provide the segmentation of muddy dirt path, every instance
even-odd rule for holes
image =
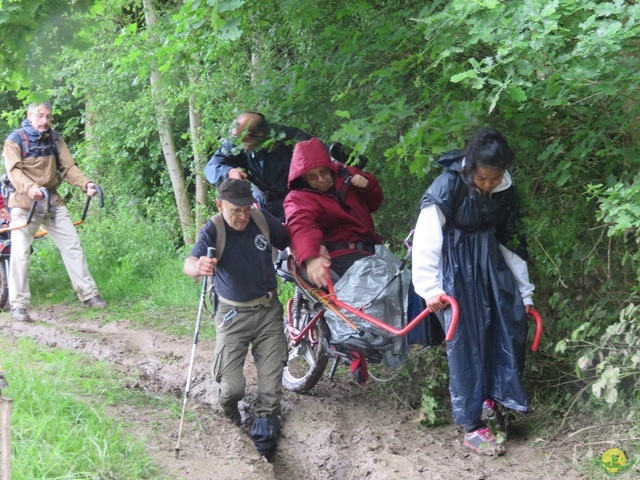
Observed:
[[[175,450],[179,419],[166,410],[128,405],[118,406],[110,413],[130,427],[130,432],[143,439],[157,463],[170,478],[196,480],[257,479],[405,479],[482,480],[586,479],[587,475],[578,473],[575,445],[557,440],[528,438],[526,417],[508,442],[509,451],[506,456],[497,458],[479,456],[460,447],[461,433],[452,425],[429,429],[419,425],[417,412],[405,407],[396,407],[393,399],[382,396],[372,383],[360,388],[345,377],[331,383],[324,377],[310,395],[286,394],[283,405],[283,432],[274,462],[270,464],[260,458],[244,430],[233,426],[220,416],[214,402],[209,363],[214,347],[214,342],[199,340],[191,390],[181,444],[181,457],[176,459]],[[97,359],[113,363],[124,373],[140,372],[136,383],[124,382],[122,387],[143,389],[157,395],[174,396],[181,402],[193,340],[137,328],[127,319],[107,323],[99,320],[69,321],[69,313],[78,311],[72,307],[59,306],[37,310],[37,323],[21,323],[12,321],[7,313],[0,314],[0,336],[27,337],[47,346],[87,353]],[[256,381],[255,368],[249,359],[245,368],[248,384],[248,401],[241,404],[242,417],[249,417]]]

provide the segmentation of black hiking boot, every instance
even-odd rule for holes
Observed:
[[[223,406],[223,410],[225,417],[229,419],[235,426],[239,427],[242,425],[241,416],[238,407],[237,402],[235,405],[227,406]]]
[[[265,457],[267,461],[272,462],[277,446],[277,438],[280,433],[280,418],[266,418],[256,417],[251,432],[251,437],[257,449],[261,456]]]

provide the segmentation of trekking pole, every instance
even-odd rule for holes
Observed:
[[[4,228],[0,229],[0,233],[4,233],[24,228],[28,226],[31,222],[35,213],[36,209],[40,202],[34,199],[27,216],[26,222],[22,225]],[[50,195],[47,189],[42,186],[39,190],[43,193],[44,209],[44,214],[51,212],[52,207]]]
[[[198,311],[192,349],[184,395],[182,410],[179,427],[177,442],[175,449],[176,453],[176,458],[179,458],[180,447],[180,443],[182,432],[185,412],[190,388],[192,371],[194,363],[197,343],[198,339],[200,323],[205,301],[207,290],[208,277],[205,277],[203,281],[202,291]],[[216,249],[213,247],[207,247],[207,258],[215,258],[216,254]]]
[[[77,226],[85,221],[90,203],[92,197],[88,195],[87,196],[81,216],[80,220],[73,222],[73,226]],[[94,188],[97,192],[97,196],[99,203],[99,205],[102,209],[104,206],[104,198],[102,190],[99,186],[94,184]]]

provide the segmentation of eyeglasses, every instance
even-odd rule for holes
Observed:
[[[245,215],[250,215],[251,213],[255,208],[254,206],[248,206],[244,207],[241,207],[229,208],[228,211],[232,217],[237,218],[238,218]]]

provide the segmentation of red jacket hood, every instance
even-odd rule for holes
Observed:
[[[332,161],[324,145],[319,139],[315,137],[307,141],[296,143],[293,153],[289,172],[288,183],[289,190],[298,189],[302,187],[300,180],[302,175],[315,168],[320,167],[324,167],[328,168],[335,174],[339,166]]]

